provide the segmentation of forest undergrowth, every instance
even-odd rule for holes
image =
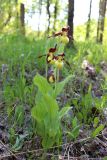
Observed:
[[[60,46],[58,43],[58,38],[53,38],[31,39],[18,35],[13,35],[9,36],[4,36],[0,38],[0,159],[14,159],[23,160],[30,159],[34,160],[47,159],[57,159],[61,160],[72,159],[96,159],[98,160],[107,158],[107,127],[106,123],[107,117],[107,48],[106,44],[96,44],[93,40],[82,42],[74,41],[74,45],[70,48],[68,48],[64,45]],[[58,52],[53,59],[54,50]],[[62,38],[64,44],[66,40]],[[54,62],[55,66],[52,66]]]

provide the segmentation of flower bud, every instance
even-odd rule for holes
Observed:
[[[55,82],[55,78],[54,75],[51,75],[48,79],[48,80],[50,83],[54,83]]]

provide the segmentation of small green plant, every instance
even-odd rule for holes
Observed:
[[[84,122],[86,124],[91,124],[94,120],[94,119],[96,116],[97,112],[99,112],[98,115],[100,112],[100,111],[97,105],[100,104],[100,99],[99,99],[95,97],[93,97],[92,92],[92,86],[91,83],[88,89],[88,92],[84,94],[82,93],[81,92],[81,97],[73,99],[73,103],[75,107],[75,114],[78,119],[83,123]],[[92,115],[94,116],[91,116]]]
[[[15,113],[14,118],[15,116],[15,123],[20,127],[23,125],[24,121],[24,115],[25,117],[24,112],[24,107],[20,105],[18,105],[15,109]]]
[[[94,138],[103,130],[105,125],[101,124],[92,132],[91,136]]]
[[[24,135],[18,135],[16,138],[15,144],[12,146],[12,150],[15,152],[19,151],[22,147],[25,139],[28,135],[26,134]]]
[[[62,90],[64,86],[68,81],[71,77],[72,76],[67,77],[64,81],[57,83],[57,86],[58,90],[52,88],[52,87],[47,81],[47,79],[46,79],[38,74],[38,75],[35,76],[34,80],[34,84],[38,87],[38,91],[36,97],[36,106],[33,107],[31,112],[32,116],[36,121],[36,131],[42,138],[42,144],[44,148],[48,148],[52,146],[53,144],[57,143],[57,145],[60,141],[61,137],[61,118],[69,111],[70,107],[63,107],[60,111],[58,104],[56,100],[56,96],[59,95]]]
[[[78,121],[76,117],[74,117],[72,121],[72,130],[68,132],[67,130],[68,138],[69,136],[72,140],[76,140],[77,136],[78,138],[80,126],[78,123]]]
[[[94,128],[91,134],[91,135],[94,139],[104,128],[105,124],[99,124],[100,122],[100,118],[99,117],[95,117],[93,122],[93,126]]]
[[[106,155],[103,159],[103,160],[107,160],[107,156]]]

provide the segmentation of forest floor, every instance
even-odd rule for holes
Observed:
[[[79,135],[75,139],[75,140],[63,133],[62,139],[63,143],[59,145],[55,145],[46,151],[42,147],[41,142],[41,138],[33,133],[33,129],[31,115],[31,107],[33,107],[35,100],[34,95],[35,91],[32,87],[32,81],[37,72],[44,75],[44,70],[43,59],[35,63],[35,59],[39,53],[44,52],[45,41],[35,42],[29,41],[25,39],[20,42],[16,43],[19,39],[16,37],[8,37],[10,38],[5,38],[1,41],[0,54],[0,160],[67,160],[107,160],[107,123],[106,125],[107,117],[107,85],[106,81],[107,75],[107,62],[106,58],[107,52],[107,47],[102,47],[99,45],[94,46],[94,43],[81,43],[81,48],[77,47],[77,45],[80,46],[80,43],[76,44],[76,49],[67,50],[67,57],[72,68],[69,72],[69,67],[66,68],[61,75],[60,81],[61,80],[68,75],[72,73],[74,74],[74,78],[66,84],[63,92],[58,96],[57,100],[61,108],[64,104],[69,103],[72,109],[72,113],[70,113],[70,117],[77,117],[79,126]],[[22,117],[23,124],[20,125],[20,121],[16,119],[17,115],[16,107],[23,104],[24,108],[24,117]],[[68,131],[72,130],[72,125],[66,117],[62,120],[62,124]],[[86,69],[84,70],[79,67],[84,59],[88,59],[89,63]],[[21,73],[23,73],[24,68],[24,76],[26,80],[26,84],[20,77]],[[81,106],[85,108],[85,112],[81,107]],[[93,132],[95,136],[91,136]],[[95,122],[97,118],[98,122]],[[101,130],[101,125],[103,126]],[[83,116],[81,119],[81,115]]]

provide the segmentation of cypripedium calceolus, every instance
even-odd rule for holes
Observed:
[[[48,53],[47,58],[47,63],[48,63],[55,66],[56,68],[61,69],[63,68],[64,64],[64,58],[65,54],[63,53],[56,56],[52,53]]]
[[[65,28],[62,28],[62,33],[60,39],[61,43],[66,44],[70,41],[69,40],[68,35],[69,27]]]
[[[64,57],[65,57],[65,54],[63,53],[59,54],[56,52],[64,52],[61,50],[62,48],[65,49],[63,48],[69,41],[69,35],[70,27],[64,27],[66,28],[62,28],[60,32],[56,33],[55,33],[51,36],[47,37],[49,38],[53,37],[52,38],[58,37],[58,39],[56,39],[57,44],[56,43],[55,47],[53,48],[51,48],[49,49],[47,54],[40,56],[38,57],[40,58],[44,56],[46,56],[46,76],[48,80],[50,83],[54,83],[55,82],[56,84],[56,80],[58,83],[59,77],[58,79],[59,75],[59,70],[60,70],[64,67],[64,63],[65,63],[70,66],[68,61],[66,61]],[[54,71],[52,73],[48,75],[49,68],[50,69]],[[58,45],[58,47],[57,49],[57,45],[58,44],[59,44],[61,45]]]
[[[65,54],[63,53],[61,54],[59,54],[59,55],[55,57],[55,64],[56,68],[60,69],[59,70],[63,68],[64,64],[64,58]]]
[[[54,48],[50,48],[48,53],[47,56],[47,63],[52,64],[54,64],[54,55],[57,49],[56,47],[58,46],[56,44]]]
[[[65,54],[64,56],[64,53],[58,55],[54,52],[56,52],[56,46],[55,49],[50,48],[49,53],[47,55],[47,63],[53,66],[52,68],[55,67],[57,71],[58,70],[61,70],[64,66],[64,62],[69,65],[69,64],[64,58]],[[49,38],[54,37],[52,38],[57,37],[59,38],[57,39],[60,44],[60,46],[64,46],[65,45],[69,42],[69,37],[68,39],[69,35],[70,27],[64,27],[66,28],[62,28],[60,32],[56,33],[55,33],[51,36],[47,38]],[[53,81],[53,76],[50,76],[50,77],[49,81]],[[59,49],[58,47],[58,51],[60,51]]]
[[[54,35],[47,37],[49,38],[54,37],[58,37],[59,35],[59,39],[61,43],[66,44],[69,42],[68,33],[70,29],[69,25],[68,27],[64,28],[62,28],[62,29],[60,32],[56,33],[52,34]]]

